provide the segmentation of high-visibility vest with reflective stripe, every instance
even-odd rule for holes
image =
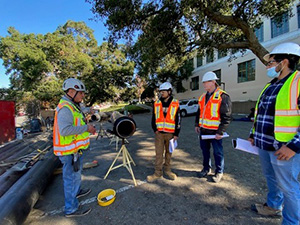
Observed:
[[[173,99],[168,108],[168,110],[166,116],[167,117],[164,117],[163,110],[162,102],[159,100],[156,101],[154,106],[156,122],[156,126],[158,131],[162,131],[168,133],[174,133],[175,131],[175,125],[176,127],[175,120],[176,114],[179,107],[179,101],[175,99]]]
[[[277,95],[275,105],[274,128],[274,135],[276,140],[282,142],[287,142],[291,140],[295,136],[300,125],[300,112],[298,106],[299,87],[300,81],[300,75],[298,71],[295,71],[285,82],[279,91]],[[257,114],[259,101],[266,88],[271,84],[269,82],[264,88],[261,93],[256,104],[254,122],[256,121]],[[255,132],[253,127],[252,133]]]
[[[219,88],[217,88],[212,95],[206,104],[205,105],[206,93],[203,94],[199,97],[198,102],[200,111],[199,122],[199,127],[212,130],[217,130],[219,126],[220,122],[220,107],[222,100],[221,96],[224,91]]]
[[[85,132],[81,134],[75,135],[62,136],[59,132],[59,129],[57,121],[57,116],[58,112],[62,107],[66,107],[69,108],[73,115],[74,120],[73,121],[73,126],[81,126],[86,124],[84,120],[84,117],[80,111],[71,103],[65,100],[60,100],[60,101],[56,109],[55,116],[55,118],[53,130],[53,146],[54,154],[58,156],[67,155],[69,155],[75,153],[80,149],[84,149],[88,148],[90,141],[89,136],[89,132]]]

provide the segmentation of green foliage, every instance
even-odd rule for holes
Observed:
[[[39,34],[22,34],[12,27],[8,28],[8,35],[5,37],[0,37],[0,56],[6,69],[6,74],[10,76],[11,86],[7,93],[1,94],[3,98],[11,98],[20,102],[25,92],[29,92],[32,98],[40,100],[42,107],[46,108],[55,106],[62,94],[61,85],[66,78],[73,77],[80,79],[85,83],[88,91],[86,95],[87,105],[91,105],[97,101],[105,101],[110,100],[119,101],[123,94],[127,92],[128,84],[130,84],[133,74],[134,63],[126,59],[125,49],[124,46],[117,46],[111,49],[106,42],[98,47],[92,30],[83,22],[68,21],[65,25],[59,26],[55,32],[43,35]]]
[[[38,86],[37,87],[33,92],[34,97],[44,103],[44,107],[47,108],[55,108],[60,99],[63,94],[63,92],[61,88],[62,87],[62,83],[56,78],[52,76],[47,79]]]
[[[83,76],[83,80],[87,87],[89,93],[88,97],[88,101],[92,104],[97,101],[104,101],[111,100],[115,102],[122,100],[122,95],[127,92],[127,88],[130,83],[132,79],[134,67],[134,63],[126,59],[126,55],[123,46],[118,46],[115,48],[110,48],[107,43],[103,43],[102,45],[95,50],[94,55],[92,62],[94,70],[89,74]]]
[[[92,10],[99,18],[106,19],[106,23],[110,32],[110,40],[116,41],[120,38],[126,38],[131,42],[134,35],[138,35],[137,41],[132,46],[132,55],[143,70],[146,75],[153,72],[159,67],[161,62],[165,62],[166,58],[178,60],[185,56],[189,59],[189,54],[196,50],[201,54],[207,49],[215,48],[220,50],[233,48],[240,49],[250,49],[264,63],[263,57],[268,51],[260,44],[255,35],[254,29],[261,22],[263,17],[270,18],[277,16],[289,11],[294,0],[275,0],[239,1],[235,0],[225,1],[191,0],[159,1],[125,0],[120,1],[106,0],[86,0],[92,4]],[[180,68],[184,63],[179,63]]]

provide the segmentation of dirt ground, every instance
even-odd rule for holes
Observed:
[[[179,145],[172,157],[172,169],[178,175],[178,179],[174,181],[163,178],[153,183],[146,183],[146,176],[154,172],[154,136],[150,124],[151,114],[133,115],[137,125],[137,132],[127,140],[131,143],[126,145],[136,165],[133,169],[139,185],[134,188],[132,178],[124,166],[111,172],[105,181],[103,178],[117,153],[115,143],[109,145],[110,141],[107,137],[96,140],[96,136],[92,136],[91,150],[85,154],[84,162],[98,161],[100,166],[84,170],[82,176],[82,187],[92,189],[92,193],[80,200],[82,205],[92,208],[91,214],[77,218],[64,218],[63,213],[64,199],[63,192],[62,175],[56,175],[49,185],[24,224],[33,225],[54,224],[58,225],[85,224],[126,224],[131,225],[146,224],[199,224],[210,225],[233,224],[253,225],[258,224],[273,225],[280,224],[281,219],[268,218],[260,216],[250,210],[251,203],[264,203],[267,190],[265,181],[262,175],[258,156],[236,150],[231,147],[231,139],[236,137],[247,138],[251,126],[251,122],[241,122],[233,121],[228,130],[230,137],[223,140],[225,159],[225,173],[222,181],[217,184],[212,182],[210,177],[201,179],[196,177],[196,173],[202,170],[202,155],[199,145],[197,136],[194,132],[194,116],[182,118],[182,128],[179,138]],[[97,194],[107,188],[112,188],[118,192],[114,203],[106,207],[99,206],[97,202]],[[112,128],[111,124],[105,123],[104,128]]]

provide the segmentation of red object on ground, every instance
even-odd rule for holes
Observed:
[[[15,103],[12,101],[0,101],[0,144],[2,144],[11,140],[15,139]]]

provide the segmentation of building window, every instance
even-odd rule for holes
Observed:
[[[279,17],[272,18],[271,21],[271,37],[273,38],[285,33],[289,32],[288,14],[286,13],[285,13]]]
[[[198,90],[199,88],[199,76],[195,77],[194,76],[191,80],[190,86],[191,90]]]
[[[254,31],[259,42],[263,42],[264,40],[263,24],[264,23],[261,23],[261,24],[257,26],[258,27],[254,29]]]
[[[218,59],[223,58],[223,57],[227,56],[227,49],[223,49],[225,50],[218,50]]]
[[[238,83],[247,82],[247,81],[251,81],[255,80],[255,59],[249,61],[247,61],[243,63],[238,64]]]
[[[221,69],[213,71],[216,75],[219,80],[216,81],[220,84],[221,82]]]
[[[206,52],[206,62],[209,63],[214,61],[214,51],[213,50],[209,50],[207,51]]]
[[[300,28],[300,5],[297,6],[298,22],[298,28]]]
[[[197,68],[203,65],[203,59],[202,55],[198,54],[197,57]]]

